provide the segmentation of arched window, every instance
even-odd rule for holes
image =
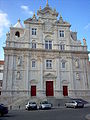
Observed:
[[[62,68],[65,68],[65,61],[63,61],[62,64]]]
[[[18,30],[15,34],[15,36],[20,37],[20,34]]]

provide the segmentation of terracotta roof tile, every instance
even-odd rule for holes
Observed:
[[[2,60],[0,60],[0,65],[4,65],[4,61]]]

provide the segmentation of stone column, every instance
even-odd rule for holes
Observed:
[[[57,76],[56,81],[56,86],[55,90],[61,91],[59,90],[61,90],[60,85],[61,87],[61,82],[60,69],[60,62],[58,57],[56,60],[56,64],[55,62],[56,66],[56,78]],[[61,96],[59,91],[57,94],[56,92],[56,97],[60,97]]]
[[[41,86],[40,88],[43,92],[44,88],[43,77],[43,65],[44,61],[42,57],[40,59],[40,82],[41,80],[40,85]]]

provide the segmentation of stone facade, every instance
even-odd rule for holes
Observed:
[[[60,16],[59,20],[57,20],[58,14],[55,9],[53,10],[48,4],[42,9],[40,8],[37,12],[38,19],[34,13],[33,17],[28,19],[24,21],[25,27],[22,26],[19,19],[16,25],[10,27],[10,31],[11,32],[7,33],[6,46],[4,47],[5,59],[5,63],[4,76],[2,94],[6,96],[23,97],[21,96],[33,97],[33,96],[38,98],[41,97],[41,98],[46,97],[53,96],[57,98],[61,98],[65,96],[73,97],[82,96],[90,96],[90,83],[89,72],[90,67],[88,59],[88,55],[87,46],[85,38],[83,40],[83,45],[82,45],[80,40],[77,40],[77,32],[72,32],[70,29],[71,25],[68,22],[64,21],[61,15]]]

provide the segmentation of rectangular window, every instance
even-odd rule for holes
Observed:
[[[46,40],[45,43],[45,49],[52,49],[52,41],[48,40]]]
[[[36,43],[32,43],[32,48],[35,49],[36,49]]]
[[[64,37],[64,32],[65,31],[61,30],[58,32],[60,33],[60,37]]]
[[[36,67],[36,63],[34,59],[32,62],[32,68],[35,68]]]
[[[36,33],[37,29],[36,28],[32,28],[32,35],[36,35]]]
[[[46,60],[46,69],[52,69],[52,60]]]

